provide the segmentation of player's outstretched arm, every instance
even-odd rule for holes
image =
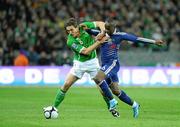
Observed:
[[[164,43],[164,41],[160,40],[156,40],[140,37],[138,37],[135,35],[122,32],[118,32],[117,35],[119,35],[120,39],[122,40],[126,40],[131,41],[137,43],[135,42],[139,43],[138,42],[144,43],[155,44],[159,46],[163,45]]]
[[[159,39],[160,40],[154,40],[140,37],[139,38],[138,36],[137,41],[148,43],[155,44],[159,46],[162,46],[164,43],[165,42]]]
[[[92,35],[96,34],[95,33],[88,30],[93,29],[99,28],[100,30],[100,32],[98,33],[104,33],[105,31],[105,22],[101,21],[95,21],[93,22],[84,22],[80,24],[80,27],[87,31],[90,31],[88,33]],[[103,38],[103,36],[105,35],[101,34],[99,36],[99,38]]]
[[[94,29],[89,29],[85,31],[88,33],[88,34],[96,36],[95,39],[96,40],[101,40],[105,35],[106,37],[106,35],[105,31],[102,32],[98,30]]]
[[[94,29],[99,28],[101,32],[102,31],[105,31],[105,22],[99,21],[95,21],[91,22],[84,22],[78,25],[85,30],[92,29]]]
[[[99,21],[95,21],[96,27],[100,29],[101,32],[104,32],[105,30],[105,22]]]
[[[100,29],[100,35],[99,33],[98,38],[102,39],[105,35],[105,22],[99,21],[95,21],[96,27]]]

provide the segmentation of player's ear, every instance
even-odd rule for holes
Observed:
[[[65,32],[68,36],[69,32],[66,28],[65,26],[64,28]]]
[[[68,36],[69,33],[68,30],[65,30],[65,32]]]

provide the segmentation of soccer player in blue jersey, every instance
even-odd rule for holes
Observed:
[[[109,86],[112,91],[120,100],[129,105],[132,106],[133,112],[133,117],[136,118],[138,117],[139,113],[139,109],[140,105],[135,101],[132,100],[124,91],[119,89],[118,86],[118,82],[119,82],[117,73],[119,70],[120,66],[118,54],[118,49],[120,45],[122,40],[126,40],[131,41],[136,43],[140,42],[145,43],[149,43],[158,45],[162,45],[164,41],[160,40],[155,40],[139,37],[138,37],[134,35],[122,32],[117,32],[115,26],[113,22],[106,22],[105,25],[105,32],[104,36],[108,36],[109,38],[109,40],[105,43],[102,44],[100,48],[101,63],[101,68],[100,70],[94,79],[95,79],[95,82],[98,83],[109,84]],[[87,29],[87,31],[90,35],[91,34],[96,36],[101,32],[97,30]],[[104,96],[104,98],[109,108],[109,103],[108,99]],[[120,115],[116,113],[112,116],[118,117]]]

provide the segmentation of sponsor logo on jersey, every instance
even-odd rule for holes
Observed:
[[[110,47],[111,49],[115,49],[116,47],[116,45],[115,44],[111,44]]]

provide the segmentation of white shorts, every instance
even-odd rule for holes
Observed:
[[[89,61],[82,62],[75,60],[73,62],[73,66],[71,70],[70,69],[70,73],[78,77],[78,78],[82,78],[82,76],[83,76],[85,72],[89,74],[91,78],[94,78],[95,77],[97,73],[100,68],[99,63],[97,58],[93,58],[95,59],[87,60]]]

